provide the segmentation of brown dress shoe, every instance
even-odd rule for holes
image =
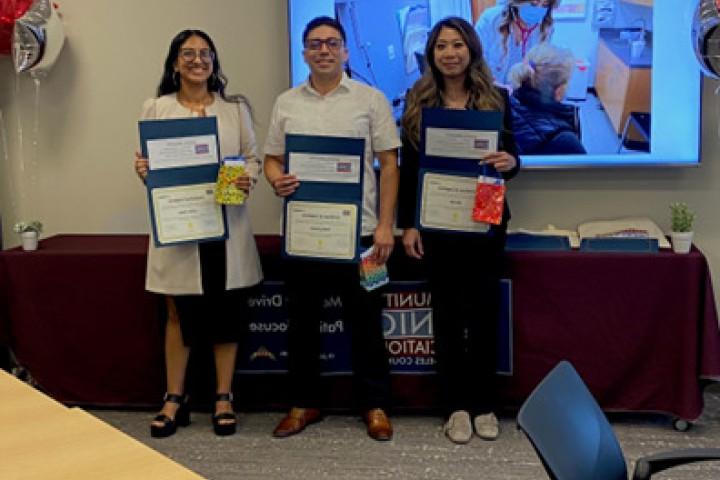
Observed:
[[[367,433],[372,438],[379,441],[386,441],[392,439],[393,433],[393,428],[389,418],[383,410],[379,408],[375,408],[366,412],[365,417],[365,421],[367,425]]]
[[[320,410],[312,408],[297,408],[293,407],[290,411],[279,423],[273,432],[273,436],[279,438],[287,437],[301,432],[308,425],[320,421],[322,417]]]

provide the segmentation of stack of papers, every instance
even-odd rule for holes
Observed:
[[[580,224],[577,229],[580,240],[588,238],[611,238],[642,239],[656,239],[660,248],[670,248],[671,246],[668,240],[662,231],[654,221],[647,217],[628,217],[619,219],[587,222]]]

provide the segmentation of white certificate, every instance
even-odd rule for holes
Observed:
[[[472,232],[486,232],[489,228],[489,224],[473,221],[472,216],[477,180],[473,177],[465,177],[432,173],[427,173],[423,176],[422,193],[420,212],[420,226],[426,228]]]
[[[152,188],[152,198],[157,237],[157,241],[161,244],[198,240],[224,236],[225,230],[222,211],[222,207],[215,202],[214,195],[215,183],[203,183],[174,187]]]
[[[288,172],[296,176],[301,181],[310,181],[340,183],[360,183],[361,156],[357,155],[331,154],[320,154],[291,152],[289,156]]]
[[[426,134],[425,155],[432,156],[450,158],[475,159],[480,160],[487,154],[497,151],[498,132],[494,131],[470,130],[427,127]]]
[[[218,163],[217,144],[216,135],[201,135],[194,136],[147,140],[147,150],[150,170],[155,170],[169,168],[184,167]]]
[[[351,260],[355,257],[356,249],[358,209],[355,204],[294,201],[288,201],[286,205],[286,227],[285,242],[286,252],[290,255],[342,260]]]

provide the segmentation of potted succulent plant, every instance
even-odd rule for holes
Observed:
[[[687,204],[682,202],[670,203],[671,217],[671,231],[670,235],[672,240],[673,251],[677,253],[689,253],[691,247],[693,236],[693,228],[695,217],[695,213],[691,211]]]
[[[38,245],[38,240],[39,234],[42,230],[43,226],[41,222],[37,221],[32,221],[28,222],[19,222],[15,224],[13,229],[15,233],[21,234],[22,244],[22,248],[27,251],[32,250],[36,250]]]

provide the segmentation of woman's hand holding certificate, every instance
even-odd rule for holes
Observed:
[[[480,164],[493,166],[497,172],[507,172],[513,169],[517,165],[517,161],[515,157],[504,151],[498,151],[487,154],[483,159],[483,162]]]

